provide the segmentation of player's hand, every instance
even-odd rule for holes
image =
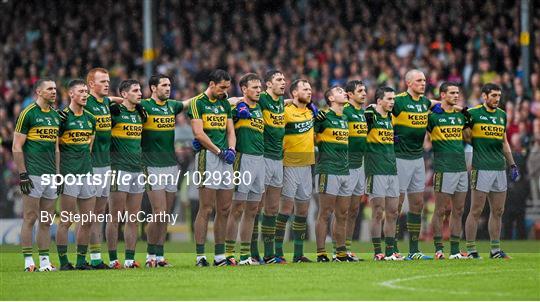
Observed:
[[[512,181],[513,182],[518,182],[521,176],[519,169],[516,164],[512,164],[510,167],[510,177]]]
[[[251,113],[250,113],[248,105],[244,102],[242,101],[238,103],[237,103],[236,107],[237,111],[236,116],[238,119],[248,119],[252,117]]]
[[[195,153],[199,152],[202,148],[202,146],[200,142],[196,139],[193,139],[192,142],[192,147]]]
[[[57,109],[56,111],[60,117],[60,120],[62,124],[66,122],[68,116],[68,112],[67,112],[63,110]]]
[[[375,111],[375,105],[373,104],[369,104],[371,105],[367,106],[364,112],[364,115],[366,119],[366,123],[369,125],[372,125],[374,121]]]
[[[219,151],[218,156],[219,158],[224,161],[228,164],[233,164],[235,160],[236,156],[236,152],[234,149],[230,148],[226,149],[224,149]]]
[[[441,114],[444,113],[444,109],[442,108],[441,103],[436,103],[431,109],[432,112],[437,114]]]
[[[313,112],[313,116],[316,117],[318,116],[319,110],[316,105],[315,105],[312,100],[312,102],[310,102],[307,106],[307,108]]]
[[[136,103],[135,108],[137,111],[142,120],[143,124],[144,123],[147,121],[148,117],[148,115],[146,111],[141,104],[137,104]]]
[[[22,172],[24,173],[20,173],[19,177],[20,183],[20,189],[23,194],[28,195],[34,186],[32,181],[29,177],[28,173],[26,172]]]
[[[116,104],[118,103],[113,103],[111,104],[110,104],[109,108],[111,115],[116,116],[120,115],[120,105]]]
[[[64,189],[64,184],[61,180],[60,176],[57,176],[56,179],[56,183],[58,184],[57,186],[56,193],[57,195],[61,195],[63,193]]]

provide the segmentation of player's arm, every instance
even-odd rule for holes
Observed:
[[[284,103],[285,106],[293,103],[293,99],[286,99],[285,98]]]
[[[235,150],[236,142],[236,138],[235,133],[234,124],[232,119],[228,118],[226,127],[227,135],[228,146],[234,150]]]
[[[243,98],[241,97],[231,97],[227,99],[229,103],[231,106],[235,106],[241,101],[242,101]]]
[[[512,151],[511,149],[507,138],[506,135],[504,135],[503,150],[504,155],[509,166],[511,166],[515,165],[515,162],[513,158]]]
[[[121,97],[113,96],[109,96],[108,98],[115,103],[119,105],[122,104],[123,100],[123,98]]]
[[[60,174],[60,152],[59,145],[60,137],[58,137],[56,141],[55,148],[55,157],[56,173],[59,174]]]
[[[472,130],[469,128],[464,128],[463,131],[463,141],[469,144],[473,143],[472,142]]]
[[[192,129],[194,136],[195,139],[198,140],[201,145],[208,150],[214,153],[215,154],[219,154],[220,150],[210,139],[204,131],[203,128],[203,121],[200,119],[192,119],[191,122]]]
[[[441,102],[437,100],[434,100],[430,99],[431,104],[429,109],[431,109],[438,104],[441,104]],[[456,110],[461,112],[463,108],[463,107],[456,105],[455,105],[452,107]]]
[[[23,147],[26,141],[27,135],[22,133],[16,132],[15,131],[13,140],[12,149],[13,157],[19,173],[23,173],[27,172],[26,166],[25,163],[23,151]]]

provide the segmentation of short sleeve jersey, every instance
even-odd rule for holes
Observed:
[[[227,124],[227,120],[232,118],[231,107],[227,100],[210,100],[208,96],[204,93],[202,93],[192,99],[190,103],[190,107],[188,109],[188,115],[190,119],[200,119],[203,123],[203,129],[214,145],[221,149],[227,149],[228,145],[226,129]]]
[[[395,134],[399,136],[399,141],[395,145],[396,158],[405,159],[418,159],[423,157],[423,146],[428,120],[428,112],[432,102],[424,96],[422,96],[416,100],[407,92],[399,93],[395,98],[395,104],[392,111],[394,128]]]
[[[346,104],[343,112],[346,117],[348,122],[349,136],[349,169],[356,169],[362,167],[363,158],[366,147],[367,126],[364,114],[364,110],[361,108],[356,108],[351,104]]]
[[[60,122],[60,118],[57,112],[51,109],[45,110],[39,107],[36,103],[32,103],[21,112],[16,123],[15,132],[26,135],[26,140],[23,146],[23,150],[26,168],[29,175],[40,176],[44,174],[56,174],[56,145],[58,137]]]
[[[283,159],[283,141],[285,132],[284,115],[284,101],[282,95],[275,101],[266,91],[260,94],[259,104],[263,113],[264,125],[264,157],[271,159],[278,160]]]
[[[433,161],[434,171],[442,173],[447,172],[461,172],[466,171],[466,167],[463,140],[463,130],[465,123],[465,117],[460,112],[454,111],[449,112],[444,112],[440,114],[434,113],[429,114],[427,131],[430,131],[433,149],[434,163]]]
[[[93,167],[105,167],[111,164],[110,156],[111,136],[111,116],[109,108],[110,103],[110,99],[106,97],[102,99],[97,99],[95,96],[91,95],[87,98],[87,103],[84,109],[93,114],[96,120],[96,131],[95,138],[92,149],[92,159]]]
[[[146,121],[143,125],[142,138],[142,162],[144,166],[161,167],[174,166],[177,164],[175,155],[174,142],[174,134],[176,115],[183,111],[183,103],[173,100],[167,100],[163,101],[151,99],[142,100],[141,105],[146,110],[148,117]]]
[[[315,163],[314,148],[314,132],[313,128],[314,124],[312,111],[307,108],[298,108],[295,104],[290,104],[285,107],[284,115],[285,131],[283,146],[283,150],[284,156],[283,165],[290,167],[310,166]]]
[[[372,124],[368,125],[368,129],[365,159],[365,167],[364,167],[366,176],[379,175],[397,175],[396,160],[394,145],[394,134],[391,115],[390,113],[385,117],[381,116],[378,112],[374,112],[374,120]]]
[[[318,146],[318,158],[316,166],[316,174],[347,175],[349,174],[349,167],[348,154],[349,128],[345,114],[338,114],[332,110],[328,110],[325,121],[319,122],[315,122],[316,141]]]
[[[111,168],[114,170],[120,170],[128,172],[142,172],[141,155],[142,147],[141,149],[142,122],[141,118],[136,110],[130,111],[124,105],[120,105],[120,114],[116,116],[112,115],[112,122],[111,153]]]
[[[76,115],[68,107],[63,110],[68,114],[66,121],[60,126],[60,138],[59,142],[60,156],[60,170],[63,175],[70,174],[74,175],[92,173],[92,162],[90,150],[91,138],[95,133],[96,127],[96,119],[91,113],[85,110],[81,114]]]
[[[472,136],[473,156],[472,165],[473,169],[482,170],[494,170],[501,171],[506,169],[506,161],[503,152],[503,145],[505,137],[507,116],[505,112],[498,108],[493,110],[489,109],[484,105],[477,105],[479,106],[469,109],[473,126],[472,129]]]
[[[249,108],[252,117],[248,119],[236,119],[234,123],[236,138],[236,150],[241,153],[259,156],[264,154],[264,132],[265,126],[260,105],[257,103]],[[234,108],[231,115],[236,116],[236,108]]]

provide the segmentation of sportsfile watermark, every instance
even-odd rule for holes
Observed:
[[[67,211],[62,211],[58,214],[45,211],[40,211],[39,221],[42,223],[47,223],[51,226],[57,219],[63,223],[67,222],[76,223],[80,223],[80,225],[91,223],[107,223],[116,221],[120,223],[153,223],[151,222],[166,223],[175,225],[178,220],[178,214],[165,213],[164,211],[156,213],[146,213],[143,211],[139,211],[135,213],[130,213],[126,211],[120,211],[115,214],[116,218],[115,220],[113,214],[97,214],[91,211],[88,213],[80,214]]]
[[[249,185],[252,183],[252,175],[250,171],[236,171],[232,172],[228,171],[187,171],[183,173],[179,170],[176,174],[166,173],[135,173],[118,170],[108,170],[103,174],[95,174],[91,173],[83,174],[45,174],[41,176],[41,185],[55,188],[62,185],[68,186],[79,185],[97,186],[104,188],[109,184],[126,186],[132,184],[156,186],[170,184],[177,185],[181,175],[186,179],[187,185],[203,186],[224,184],[225,185],[238,185],[242,184]]]

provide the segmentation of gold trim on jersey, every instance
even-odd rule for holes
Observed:
[[[122,138],[127,139],[140,139],[141,137],[142,129],[142,125],[138,124],[123,123],[119,123],[114,126],[111,133],[112,137]]]
[[[435,126],[431,132],[431,137],[432,141],[443,141],[458,140],[462,140],[463,138],[462,134],[463,130],[463,126],[457,125],[455,126]]]
[[[191,99],[190,104],[193,119],[201,119],[201,117],[199,115],[199,113],[197,107],[197,101],[203,98],[204,97],[204,93],[202,93],[198,95]]]
[[[37,106],[36,105],[35,103],[32,103],[20,113],[19,118],[16,125],[15,132],[17,132],[21,133],[22,128],[26,114],[32,109]]]
[[[262,133],[264,132],[264,123],[263,119],[256,119],[250,118],[252,119],[240,119],[234,124],[234,128],[237,129],[242,128],[246,128],[254,130],[259,132]]]
[[[284,113],[280,113],[278,114],[273,112],[269,110],[263,110],[263,117],[265,125],[276,128],[284,128],[285,126]]]
[[[27,140],[35,141],[56,142],[58,135],[59,128],[57,127],[51,127],[45,126],[47,127],[32,127],[29,131],[27,135]]]
[[[105,115],[96,115],[94,116],[96,120],[96,131],[110,131],[111,129],[112,122],[111,115],[109,114]]]
[[[204,113],[201,118],[202,118],[203,124],[203,129],[205,130],[209,130],[213,129],[222,130],[226,129],[227,118],[227,114],[226,113],[220,114],[212,114]]]
[[[413,112],[402,111],[398,116],[392,116],[393,125],[397,125],[412,128],[426,128],[428,124],[428,112],[421,113]]]
[[[349,133],[349,129],[333,128],[327,128],[321,133],[317,133],[316,135],[316,139],[317,143],[323,142],[327,143],[348,144]]]
[[[175,126],[175,116],[171,114],[172,115],[148,115],[148,117],[146,121],[143,125],[143,129],[145,130],[158,131],[167,131],[174,130]]]
[[[68,130],[63,133],[60,139],[60,144],[70,144],[81,145],[88,144],[90,143],[90,139],[93,133],[93,131],[88,129],[89,130],[82,130],[78,129],[76,130]]]
[[[359,122],[353,121],[355,122],[348,122],[349,137],[367,137],[367,133],[368,129],[367,124],[366,122]]]
[[[501,125],[488,124],[480,123],[475,123],[473,126],[472,133],[472,137],[475,138],[480,138],[497,139],[501,140],[504,138],[505,132],[505,127]]]
[[[394,132],[392,129],[374,128],[369,131],[369,132],[367,136],[367,143],[388,144],[393,144],[394,142]]]

